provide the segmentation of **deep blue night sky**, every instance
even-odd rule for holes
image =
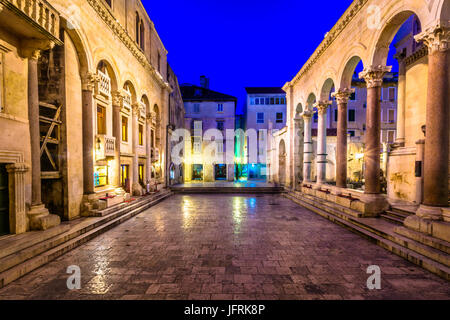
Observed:
[[[209,76],[211,89],[238,97],[240,107],[245,103],[245,86],[282,86],[293,78],[323,39],[326,32],[330,30],[352,2],[351,0],[331,0],[313,1],[291,0],[196,0],[161,1],[142,0],[169,54],[168,58],[181,83],[198,84],[200,75]]]

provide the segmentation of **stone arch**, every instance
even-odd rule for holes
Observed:
[[[296,118],[302,114],[304,110],[303,111],[303,106],[301,102],[299,103],[298,103],[295,110],[295,114]]]
[[[69,27],[69,23],[65,17],[63,13],[61,13],[61,17],[60,24],[61,28],[66,32],[75,46],[78,58],[80,72],[80,76],[86,75],[89,71],[93,69],[93,60],[91,55],[88,44],[87,39],[84,35],[81,28],[77,28]]]
[[[98,63],[96,65],[96,71],[100,70],[101,71],[109,76],[111,83],[111,92],[113,92],[117,91],[119,87],[118,84],[118,78],[116,70],[110,62],[106,59],[100,59]]]
[[[151,110],[150,109],[150,102],[146,94],[145,94],[141,97],[141,101],[146,107],[146,113],[147,115],[150,114]]]
[[[312,109],[313,106],[315,102],[317,102],[316,96],[315,94],[311,92],[308,96],[307,101],[306,108]]]
[[[278,152],[279,159],[278,174],[279,182],[282,186],[286,184],[286,147],[284,139],[281,139],[280,143],[279,144],[279,154]]]
[[[124,84],[123,89],[131,94],[132,103],[136,103],[137,101],[137,95],[135,87],[131,81],[127,80]]]
[[[327,78],[329,79],[325,80],[322,86],[320,93],[320,100],[323,101],[327,101],[332,99],[330,99],[330,95],[334,90],[335,92],[336,88],[334,80],[331,78]]]
[[[378,66],[380,65],[385,66],[387,62],[390,46],[395,36],[401,27],[406,21],[410,17],[415,14],[418,18],[419,22],[423,25],[423,21],[419,18],[421,17],[414,11],[405,9],[398,11],[382,24],[383,26],[375,39],[376,39],[375,45],[372,48],[370,57],[371,65]]]
[[[350,58],[347,61],[342,71],[342,72],[339,84],[339,89],[351,88],[353,76],[355,70],[358,65],[362,60],[359,56],[355,55]]]

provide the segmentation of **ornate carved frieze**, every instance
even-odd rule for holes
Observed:
[[[355,89],[353,88],[343,88],[332,94],[332,97],[335,98],[338,104],[347,104],[351,96],[355,91]]]
[[[383,82],[383,78],[386,73],[391,71],[392,70],[392,66],[383,66],[379,65],[381,66],[371,66],[367,68],[366,68],[359,74],[359,78],[365,80],[368,88],[381,87]]]
[[[450,35],[450,28],[442,25],[441,23],[437,25],[429,28],[414,37],[417,42],[422,42],[428,47],[430,54],[438,51],[446,51],[449,49]]]
[[[406,66],[410,65],[422,58],[428,55],[428,48],[427,46],[423,46],[422,48],[416,51],[412,54],[404,59],[403,62],[404,62]]]

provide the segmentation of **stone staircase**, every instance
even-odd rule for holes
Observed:
[[[394,208],[394,206],[392,209],[387,211],[383,214],[380,215],[381,218],[387,221],[398,225],[402,225],[403,226],[404,221],[408,216],[413,215],[416,213],[412,211],[408,211],[407,209]]]
[[[0,239],[0,289],[15,280],[64,254],[73,249],[91,240],[97,236],[128,220],[171,196],[172,192],[168,190],[164,190],[153,195],[138,198],[134,201],[125,203],[96,212],[94,217],[81,218],[70,222],[63,222],[60,226],[43,231],[29,232],[24,234],[7,236]]]
[[[447,280],[450,280],[450,243],[442,240],[437,239],[415,231],[411,230],[399,225],[399,220],[404,219],[405,211],[393,209],[391,214],[396,215],[395,220],[380,218],[363,218],[356,212],[349,212],[350,209],[322,199],[295,191],[295,192],[286,193],[285,197],[333,222],[338,224],[388,250],[397,255],[402,257]]]

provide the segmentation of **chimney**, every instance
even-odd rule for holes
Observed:
[[[210,79],[205,76],[204,75],[200,77],[200,86],[203,88],[209,89]]]

